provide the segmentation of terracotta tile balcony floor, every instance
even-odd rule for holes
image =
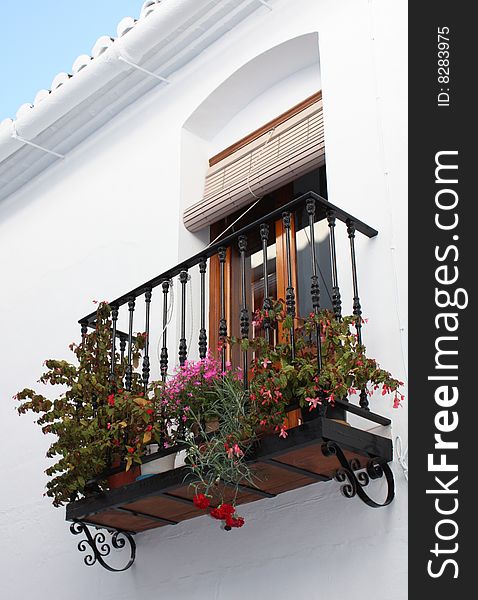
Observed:
[[[264,437],[260,441],[251,461],[257,474],[257,488],[247,485],[241,486],[237,504],[245,504],[318,482],[331,480],[344,466],[336,454],[323,453],[324,444],[328,443],[342,450],[352,472],[365,469],[370,462],[383,466],[392,460],[392,443],[390,439],[325,418],[318,418],[290,430],[287,439],[281,439],[277,435]],[[187,469],[183,467],[145,478],[125,486],[70,503],[66,510],[66,520],[79,521],[95,526],[136,533],[173,524],[204,515],[204,511],[197,509],[192,502],[194,488],[186,481]]]

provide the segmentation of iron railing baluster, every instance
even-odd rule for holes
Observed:
[[[219,332],[219,339],[221,346],[221,366],[223,373],[226,369],[226,350],[227,326],[225,307],[226,300],[225,279],[225,267],[227,251],[226,247],[222,247],[218,249],[218,254],[220,266],[220,309]]]
[[[311,255],[311,263],[312,269],[311,282],[311,286],[310,290],[311,294],[313,311],[316,316],[319,314],[320,308],[320,290],[317,272],[317,261],[315,243],[315,231],[314,227],[315,221],[315,199],[309,199],[306,204],[309,221],[309,239]],[[321,338],[320,325],[316,322],[316,337],[318,374],[320,375],[322,368],[322,359]]]
[[[188,271],[181,271],[180,275],[181,293],[181,313],[180,317],[181,323],[180,330],[179,353],[179,362],[180,366],[184,366],[187,356],[186,324],[186,287],[188,279]]]
[[[268,247],[269,225],[263,222],[260,226],[260,235],[262,244],[263,260],[263,268],[264,290],[263,310],[265,311],[265,315],[263,321],[264,332],[265,338],[268,343],[270,342],[270,320],[267,312],[271,309],[271,301],[269,297],[268,259]]]
[[[285,231],[286,253],[287,278],[286,297],[285,299],[286,303],[286,311],[288,316],[292,318],[292,325],[289,331],[291,350],[291,357],[293,361],[295,358],[295,344],[294,319],[296,315],[295,308],[296,303],[295,298],[295,291],[293,286],[292,275],[291,241],[291,212],[283,212],[283,222]]]
[[[143,359],[142,374],[142,379],[144,391],[145,395],[146,395],[149,383],[150,369],[149,344],[150,330],[150,311],[152,295],[152,291],[150,288],[145,291],[145,342]]]
[[[123,363],[125,358],[126,349],[127,341],[127,336],[125,335],[120,335],[120,347],[121,363]]]
[[[110,362],[111,360],[110,369],[110,383],[113,389],[115,386],[115,377],[116,355],[116,346],[117,324],[119,310],[117,306],[113,305],[111,308],[112,322],[112,332],[111,349],[111,353]]]
[[[240,236],[238,239],[238,245],[240,253],[241,285],[241,303],[240,320],[241,340],[248,340],[249,330],[249,314],[247,306],[246,266],[247,236]],[[247,348],[242,348],[242,364],[244,389],[248,390],[248,353]]]
[[[128,355],[126,372],[125,379],[125,386],[126,390],[130,391],[132,386],[133,372],[133,327],[135,304],[135,298],[132,296],[128,302],[129,318],[128,341]]]
[[[199,350],[199,355],[200,359],[205,359],[207,352],[207,344],[206,321],[206,284],[205,279],[207,264],[207,259],[205,258],[199,263],[200,279],[200,320],[199,343],[198,342]]]
[[[81,334],[82,342],[84,342],[85,341],[88,329],[88,322],[86,321],[82,321],[80,322],[81,330]]]
[[[340,320],[342,315],[341,301],[341,297],[338,279],[335,232],[336,222],[336,217],[334,211],[330,210],[327,213],[327,218],[329,230],[329,239],[331,263],[332,283],[332,303],[334,314],[336,319]]]
[[[350,243],[353,291],[353,313],[355,317],[355,322],[357,334],[357,340],[359,345],[362,345],[362,311],[358,288],[358,280],[355,247],[355,235],[356,231],[354,221],[348,219],[346,223],[347,227],[347,231]],[[363,388],[360,393],[360,398],[359,403],[361,408],[369,411],[369,404],[367,392],[365,388]]]
[[[170,284],[169,280],[162,283],[163,297],[163,320],[162,341],[162,345],[160,357],[160,366],[161,378],[164,383],[167,377],[168,365],[167,331],[168,323],[168,296]]]

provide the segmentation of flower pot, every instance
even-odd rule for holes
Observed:
[[[175,454],[175,463],[174,468],[178,468],[182,467],[186,465],[186,460],[187,454],[186,450],[183,450]]]
[[[113,489],[121,487],[128,484],[133,483],[140,474],[140,468],[137,466],[133,466],[127,471],[122,471],[116,474],[108,476],[107,479],[109,489]],[[113,461],[112,468],[117,468],[120,464],[120,459],[115,459],[117,460]]]
[[[171,453],[171,454],[146,462],[141,465],[141,475],[152,475],[168,471],[174,469],[175,458],[177,453]],[[157,452],[159,447],[157,444],[150,444],[148,448],[147,454],[152,454]]]

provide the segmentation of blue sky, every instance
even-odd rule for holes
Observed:
[[[62,71],[71,72],[71,67],[76,57],[81,54],[89,54],[96,39],[102,35],[116,36],[116,24],[125,16],[139,17],[143,0],[0,0],[0,121],[7,117],[14,118],[18,107],[25,102],[32,102],[38,90],[43,88],[48,89],[55,75]]]

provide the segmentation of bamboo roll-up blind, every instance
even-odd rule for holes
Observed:
[[[184,213],[184,222],[187,229],[195,232],[227,216],[248,205],[256,199],[278,188],[304,174],[324,164],[325,156],[322,100],[320,99],[284,121],[272,126],[268,130],[214,164],[208,169],[203,197],[201,201],[190,207]]]

